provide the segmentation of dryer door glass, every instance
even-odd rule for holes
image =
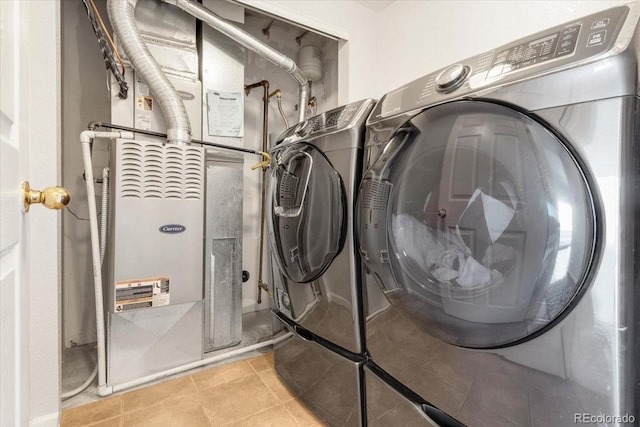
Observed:
[[[595,254],[595,226],[594,201],[578,162],[563,142],[540,123],[514,110],[487,102],[461,101],[432,108],[416,116],[400,129],[385,151],[366,173],[361,188],[359,212],[360,245],[368,271],[377,278],[392,303],[409,313],[421,328],[453,344],[467,347],[484,348],[509,345],[529,338],[562,316],[589,283],[587,279]]]
[[[305,143],[299,143],[273,152],[274,162],[272,166],[267,203],[269,239],[273,253],[282,273],[293,282],[303,283],[313,281],[326,270],[342,248],[346,233],[346,211],[345,194],[341,178],[324,154],[313,146]]]

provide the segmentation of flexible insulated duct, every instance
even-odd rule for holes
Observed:
[[[299,122],[304,121],[306,107],[308,103],[310,94],[310,89],[307,77],[292,59],[281,53],[248,33],[237,27],[195,1],[189,0],[162,0],[165,2],[176,6],[225,35],[236,41],[243,46],[251,50],[265,58],[277,66],[287,71],[299,84]]]
[[[155,97],[164,115],[167,125],[168,142],[173,143],[188,143],[191,139],[191,128],[187,112],[182,100],[148,49],[140,34],[135,21],[134,12],[137,0],[108,0],[107,7],[110,20],[114,31],[120,42],[127,57],[140,77],[144,80]]]

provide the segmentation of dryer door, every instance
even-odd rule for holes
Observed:
[[[305,143],[300,143],[275,151],[267,200],[269,239],[276,262],[284,275],[293,282],[304,283],[313,281],[323,273],[342,249],[346,234],[346,207],[344,187],[340,176],[322,152],[313,146]]]
[[[377,280],[393,304],[408,313],[420,327],[450,343],[466,347],[483,348],[506,346],[531,338],[563,316],[585,289],[596,254],[595,203],[582,168],[565,143],[538,121],[504,106],[478,101],[461,101],[435,107],[420,113],[400,128],[379,158],[366,173],[359,194],[359,226],[360,247],[367,269]]]

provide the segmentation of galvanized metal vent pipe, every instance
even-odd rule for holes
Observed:
[[[310,89],[307,76],[297,65],[293,60],[250,34],[232,24],[210,10],[193,0],[162,0],[165,2],[176,6],[225,35],[236,41],[243,46],[255,52],[279,67],[285,70],[298,82],[299,88],[299,122],[305,121],[305,112],[309,99],[310,93]]]
[[[119,40],[128,59],[136,71],[149,87],[150,90],[156,98],[164,115],[167,125],[168,142],[181,144],[191,142],[191,127],[187,112],[182,100],[162,70],[160,66],[151,54],[141,36],[136,24],[134,13],[137,0],[108,0],[107,7],[110,20],[114,31]]]

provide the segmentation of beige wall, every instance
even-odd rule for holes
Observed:
[[[339,68],[338,101],[339,105],[374,96],[376,80],[381,71],[375,68],[378,51],[375,41],[378,32],[377,25],[380,15],[372,9],[364,6],[359,2],[347,0],[308,0],[304,1],[288,0],[238,0],[240,3],[299,22],[305,25],[343,39],[339,47]]]

